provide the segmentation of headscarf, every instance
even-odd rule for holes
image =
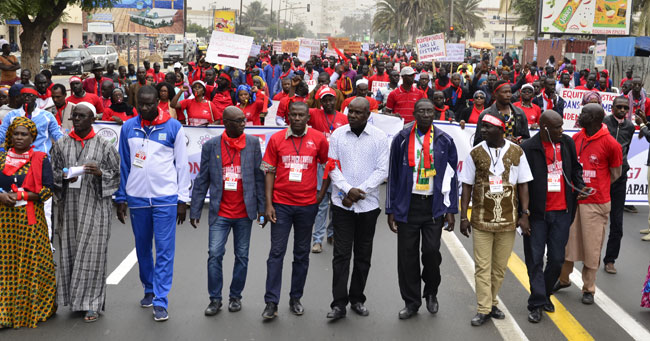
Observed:
[[[593,98],[597,98],[599,104],[602,104],[602,102],[600,94],[596,91],[589,91],[583,95],[582,102],[582,104],[583,106],[589,103]]]
[[[239,95],[240,91],[244,91],[248,92],[250,100],[249,101],[247,104],[250,104],[255,102],[256,98],[255,94],[251,91],[251,87],[249,85],[245,84],[242,84],[237,87],[237,94],[236,99],[237,97],[237,102],[241,103],[239,97]]]
[[[253,76],[253,81],[256,80],[258,80],[259,81],[261,85],[261,89],[259,90],[264,90],[265,86],[266,88],[266,83],[261,76]]]
[[[35,140],[38,134],[38,132],[35,123],[30,119],[26,117],[22,116],[17,116],[12,122],[7,130],[5,138],[5,151],[9,151],[13,146],[13,135],[15,128],[20,126],[25,127],[29,130],[31,137],[32,135],[32,140]]]

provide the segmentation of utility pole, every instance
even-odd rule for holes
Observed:
[[[448,38],[451,43],[451,36],[453,33],[452,26],[453,28],[453,22],[454,4],[454,0],[450,0],[450,12],[448,30]]]

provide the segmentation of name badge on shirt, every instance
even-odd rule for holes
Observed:
[[[133,166],[140,168],[144,167],[144,165],[146,158],[146,153],[142,150],[138,150],[140,151],[136,152],[135,157],[133,161]]]
[[[493,193],[501,193],[505,190],[503,190],[503,186],[502,177],[500,176],[490,175],[489,178],[490,192]]]
[[[553,172],[548,173],[548,177],[547,184],[548,184],[547,191],[550,192],[561,192],[561,179],[562,177],[561,172],[557,171],[553,171]]]
[[[224,189],[228,191],[237,191],[237,175],[234,173],[226,173],[225,176],[224,185]]]
[[[290,166],[289,181],[294,182],[301,182],[302,180],[302,168],[300,164],[296,164],[292,163]]]

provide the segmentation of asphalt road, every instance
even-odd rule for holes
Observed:
[[[639,307],[642,287],[648,265],[650,243],[641,241],[638,230],[647,226],[648,207],[639,207],[640,212],[636,214],[625,213],[625,233],[616,276],[598,271],[596,304],[589,306],[582,305],[579,287],[574,286],[555,295],[567,311],[555,313],[558,321],[552,321],[547,313],[540,324],[527,323],[527,291],[515,275],[525,274],[525,270],[517,269],[515,260],[523,257],[522,241],[518,236],[500,296],[512,320],[511,324],[491,321],[480,327],[472,327],[469,322],[477,310],[473,288],[473,269],[463,252],[472,253],[471,241],[460,234],[458,230],[452,233],[444,232],[442,273],[443,277],[439,294],[440,310],[437,315],[430,315],[423,306],[418,315],[407,321],[398,320],[397,313],[403,306],[398,287],[396,257],[396,235],[389,231],[384,214],[380,215],[375,236],[373,259],[366,292],[369,317],[361,317],[348,310],[347,318],[333,323],[325,318],[331,299],[331,269],[332,247],[326,244],[322,254],[311,254],[309,272],[303,302],[306,310],[304,316],[293,316],[288,309],[288,295],[290,279],[292,246],[288,248],[283,271],[284,278],[278,318],[270,322],[262,322],[263,300],[267,257],[270,244],[269,227],[262,229],[255,223],[252,232],[248,279],[243,295],[243,310],[231,314],[225,307],[216,317],[207,317],[202,313],[208,303],[206,270],[208,237],[207,209],[203,214],[200,227],[195,231],[188,222],[177,228],[177,238],[174,283],[169,298],[169,320],[163,323],[153,322],[151,309],[142,309],[138,303],[143,294],[136,265],[115,285],[108,285],[106,310],[97,322],[89,324],[83,322],[81,313],[73,313],[61,306],[55,317],[39,325],[36,329],[0,330],[0,339],[5,340],[216,340],[502,340],[557,340],[570,339],[623,340],[644,339],[650,327],[650,311]],[[109,249],[108,274],[112,273],[135,247],[129,221],[124,226],[114,219]],[[227,298],[233,263],[232,245],[229,241],[224,262],[224,295]],[[599,302],[605,295],[615,302]],[[471,284],[463,274],[463,269],[468,272]]]

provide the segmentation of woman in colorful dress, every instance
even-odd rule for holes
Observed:
[[[0,240],[3,250],[0,254],[0,328],[15,328],[26,327],[35,328],[38,322],[43,322],[56,312],[55,303],[56,288],[54,263],[43,206],[43,202],[52,196],[53,177],[50,162],[45,153],[35,151],[30,147],[37,135],[37,129],[33,121],[25,117],[16,117],[8,128],[4,147],[7,152],[0,152]]]

